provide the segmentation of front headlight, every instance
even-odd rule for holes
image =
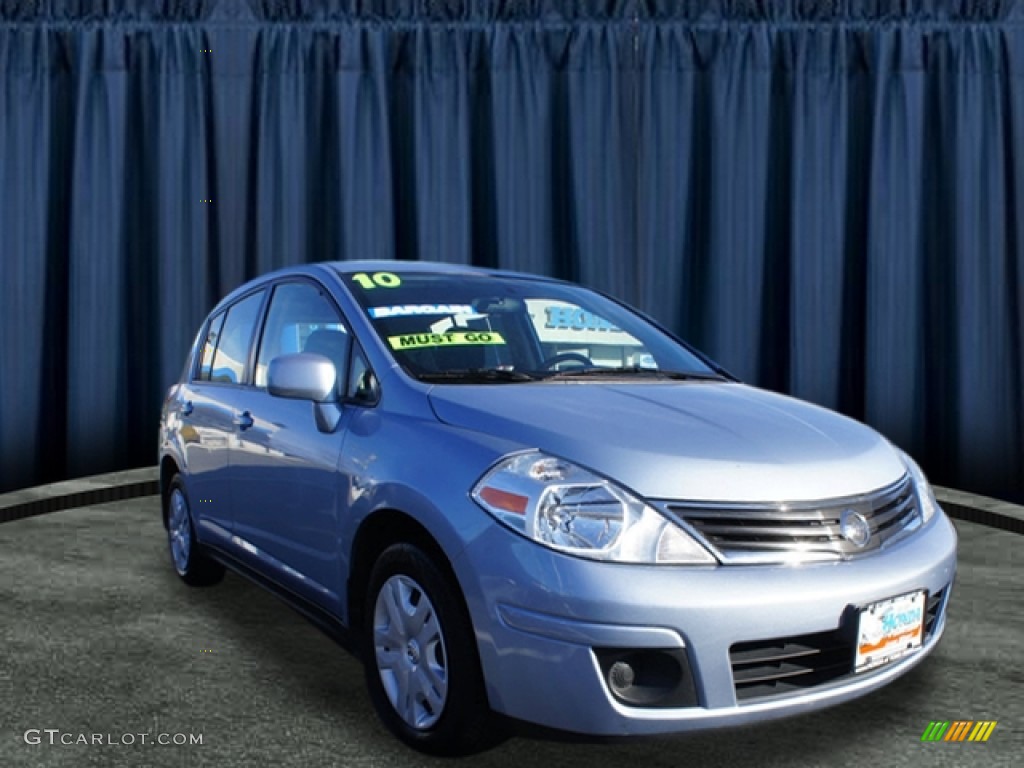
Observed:
[[[502,523],[549,548],[598,560],[630,563],[713,564],[717,561],[686,532],[645,503],[617,485],[567,461],[536,451],[506,457],[488,471],[471,491],[472,498]]]
[[[903,451],[898,451],[911,477],[915,490],[923,523],[928,522],[939,508],[933,491],[923,472],[913,459]]]

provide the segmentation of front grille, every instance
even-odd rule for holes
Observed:
[[[851,673],[854,656],[854,644],[839,630],[789,638],[739,643],[729,649],[736,696],[738,701],[794,692],[831,682]]]
[[[664,505],[668,512],[686,522],[725,563],[768,563],[849,558],[872,551],[920,525],[914,489],[909,476],[891,486],[865,495],[813,502],[732,504],[706,503],[695,504],[670,502]],[[840,520],[847,511],[863,517],[871,530],[868,542],[859,547],[844,536]]]

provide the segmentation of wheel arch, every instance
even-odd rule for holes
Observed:
[[[176,475],[180,473],[180,469],[174,458],[168,455],[164,455],[161,460],[159,467],[159,493],[161,501],[161,511],[163,524],[166,530],[168,526],[167,492],[171,482]]]
[[[350,630],[357,634],[363,627],[365,597],[374,564],[381,553],[391,545],[399,543],[409,543],[421,549],[436,565],[457,591],[457,596],[469,617],[464,592],[448,556],[438,541],[423,524],[407,513],[393,508],[383,508],[375,511],[362,521],[354,538],[346,594],[348,610],[347,623]]]

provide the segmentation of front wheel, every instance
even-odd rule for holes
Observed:
[[[367,684],[375,709],[387,727],[407,744],[423,752],[435,754],[468,754],[491,746],[496,735],[487,701],[472,626],[460,597],[451,582],[420,549],[405,543],[391,546],[382,553],[373,568],[368,590],[363,633]]]

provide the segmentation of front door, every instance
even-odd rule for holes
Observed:
[[[340,383],[347,366],[348,333],[340,314],[324,290],[313,282],[302,280],[282,283],[274,287],[258,351],[253,385],[237,400],[239,428],[231,455],[233,488],[234,534],[248,562],[305,597],[330,608],[337,608],[343,581],[340,570],[338,463],[348,419],[347,412],[330,434],[317,430],[313,402],[273,397],[265,390],[268,363],[277,355],[311,351],[329,358],[335,365]]]

